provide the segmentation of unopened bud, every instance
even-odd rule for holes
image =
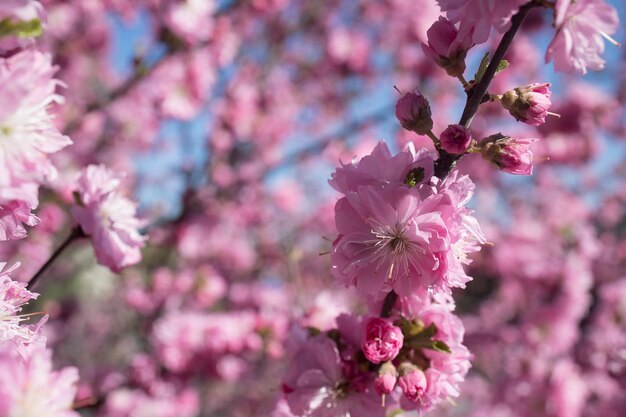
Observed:
[[[503,94],[501,101],[503,107],[509,111],[512,116],[518,120],[530,125],[537,126],[545,123],[545,117],[549,114],[548,110],[551,104],[550,98],[551,94],[549,83],[536,83],[523,87],[518,87]]]
[[[530,148],[530,144],[538,139],[531,139],[513,138],[498,134],[484,139],[481,143],[481,154],[484,159],[494,164],[501,170],[508,173],[519,175],[531,175],[533,170],[533,154]]]
[[[399,371],[400,375],[397,382],[406,398],[413,402],[417,402],[423,394],[427,387],[427,381],[426,376],[423,371],[411,363],[406,362],[399,365]]]
[[[428,101],[417,88],[412,92],[406,93],[403,97],[399,99],[396,105],[395,113],[403,128],[413,131],[419,134],[423,135],[432,130],[433,124],[432,116],[430,106]]]
[[[374,385],[377,392],[381,395],[385,395],[391,393],[395,387],[397,380],[398,376],[398,372],[394,366],[391,362],[386,362],[382,364],[374,381]]]
[[[455,125],[450,125],[441,133],[440,139],[442,148],[447,152],[453,154],[461,154],[466,152],[471,145],[472,139],[469,130],[462,125],[454,124]]]

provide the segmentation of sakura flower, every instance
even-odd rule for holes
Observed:
[[[362,349],[367,359],[372,363],[377,364],[395,359],[397,355],[402,347],[404,337],[400,329],[392,324],[388,320],[376,317],[374,317],[367,321],[366,329],[362,343]]]
[[[470,37],[459,36],[458,31],[454,24],[444,17],[440,16],[438,21],[434,22],[427,32],[428,40],[428,45],[422,43],[421,47],[425,55],[433,60],[451,76],[457,77],[463,75],[466,69],[465,60],[468,51],[472,45]]]
[[[555,8],[555,24],[557,31],[546,52],[546,62],[553,60],[557,71],[569,72],[575,70],[582,74],[586,73],[588,68],[595,71],[604,69],[605,62],[602,56],[604,52],[604,42],[603,38],[614,44],[618,44],[609,35],[616,33],[619,23],[617,10],[602,0],[557,0]]]
[[[23,225],[34,226],[38,224],[39,220],[35,215],[31,213],[31,209],[25,202],[19,201],[12,201],[8,203],[0,206],[0,241],[21,239],[26,237],[26,230]]]
[[[348,193],[335,205],[335,218],[339,236],[334,242],[331,259],[335,276],[347,286],[355,286],[362,296],[372,295],[376,298],[380,298],[392,289],[402,296],[432,290],[447,292],[453,287],[463,287],[470,278],[464,273],[462,263],[468,263],[466,254],[477,251],[484,238],[477,223],[464,206],[472,194],[473,186],[469,178],[453,174],[444,182],[438,183],[435,187],[411,186],[410,181],[406,184],[390,183],[379,185],[363,185]]]
[[[528,0],[501,0],[497,1],[487,0],[436,0],[440,6],[442,11],[447,13],[447,18],[454,24],[459,23],[459,37],[471,39],[472,44],[478,44],[486,42],[493,27],[500,32],[504,33],[510,26],[511,19],[518,11],[521,6],[528,2]]]
[[[166,21],[170,29],[177,35],[189,43],[193,43],[208,40],[213,32],[214,25],[213,16],[216,10],[216,2],[213,0],[185,0],[181,2],[173,2],[169,7],[166,17]]]
[[[434,172],[434,156],[425,149],[416,150],[410,142],[401,152],[393,156],[385,142],[380,141],[369,155],[365,156],[358,161],[354,160],[348,164],[342,164],[331,176],[330,185],[338,191],[345,194],[351,191],[356,191],[359,186],[379,184],[380,185],[389,184],[403,185],[408,177],[414,186],[428,182]]]
[[[138,230],[140,223],[136,216],[136,206],[131,200],[119,195],[120,179],[110,170],[102,165],[90,165],[84,169],[78,178],[76,192],[80,201],[78,205],[74,205],[71,210],[74,217],[86,235],[91,236],[96,257],[99,263],[108,267],[114,272],[118,272],[124,267],[138,263],[141,259],[141,249],[144,244],[144,238],[139,234]]]
[[[283,390],[292,413],[296,416],[325,417],[344,416],[356,416],[379,417],[385,416],[385,408],[381,406],[380,400],[374,389],[362,385],[356,380],[351,379],[349,375],[344,375],[341,358],[336,343],[325,335],[321,334],[306,341],[296,354],[283,380]]]
[[[11,341],[13,346],[20,346],[28,344],[32,342],[35,336],[36,330],[28,326],[22,325],[22,321],[26,318],[18,314],[21,310],[23,305],[29,301],[38,297],[38,295],[27,290],[26,284],[14,281],[9,276],[10,273],[19,267],[19,262],[2,272],[7,263],[0,263],[0,347]]]
[[[422,356],[422,360],[412,364],[401,364],[399,368],[400,376],[397,382],[404,394],[401,404],[403,409],[426,411],[431,410],[441,403],[459,396],[459,384],[463,382],[470,367],[471,354],[463,344],[464,329],[461,320],[450,311],[448,306],[435,303],[427,297],[411,297],[403,299],[401,308],[403,317],[410,321],[405,322],[414,327],[415,323],[420,323],[420,330],[410,332],[415,335],[405,339],[405,345],[418,349]],[[430,348],[423,348],[426,344]]]
[[[45,181],[54,179],[57,172],[51,161],[49,156],[72,143],[70,139],[59,132],[52,123],[52,117],[47,110],[50,105],[61,101],[61,97],[55,93],[55,88],[60,82],[52,78],[56,68],[52,66],[50,56],[33,50],[25,50],[8,58],[0,58],[0,94],[1,98],[0,125],[0,162],[4,168],[0,173],[0,201],[20,200],[25,202],[33,209],[38,203],[37,190],[39,185]]]
[[[10,346],[0,347],[0,415],[14,417],[30,417],[35,416],[58,417],[80,417],[73,409],[78,374],[75,368],[67,367],[57,371],[52,370],[51,351],[41,348],[31,349],[27,358],[23,358]]]
[[[151,390],[156,392],[147,393],[142,390],[138,389],[133,390],[124,388],[113,391],[107,396],[103,415],[106,417],[127,417],[140,416],[163,417],[194,417],[198,416],[199,410],[199,403],[198,394],[192,389],[186,389],[179,392],[173,387],[169,385],[164,384],[155,389]]]

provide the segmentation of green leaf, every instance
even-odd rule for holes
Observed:
[[[509,62],[506,60],[501,60],[497,68],[496,73],[497,74],[509,67]]]
[[[474,77],[475,82],[478,83],[483,76],[489,64],[489,52],[486,52],[481,61],[477,72]]]
[[[43,33],[43,27],[39,19],[35,19],[24,21],[14,21],[9,18],[5,18],[0,21],[0,38],[8,36],[15,36],[23,38],[38,37]]]
[[[451,351],[448,345],[445,343],[441,341],[433,341],[433,343],[431,347],[431,349],[438,351],[447,353],[451,353]]]

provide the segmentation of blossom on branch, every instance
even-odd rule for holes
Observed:
[[[138,230],[141,224],[136,215],[136,204],[119,194],[120,178],[113,172],[103,165],[90,165],[83,170],[78,179],[75,193],[79,201],[71,208],[72,214],[86,235],[91,236],[95,254],[99,263],[110,268],[114,272],[119,272],[122,268],[138,263],[141,259],[141,250],[145,240],[140,234]]]
[[[596,71],[604,69],[605,61],[602,57],[604,50],[604,39],[616,45],[618,43],[609,36],[617,31],[619,23],[617,10],[602,0],[557,0],[555,8],[555,24],[557,31],[547,50],[546,57],[546,62],[553,60],[557,71],[569,72],[575,70],[584,75],[588,69]]]

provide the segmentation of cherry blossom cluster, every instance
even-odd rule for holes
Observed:
[[[471,279],[464,270],[471,254],[479,251],[486,241],[477,220],[466,206],[475,188],[468,176],[461,175],[454,166],[463,155],[476,153],[505,173],[531,175],[533,171],[533,154],[529,145],[538,140],[493,133],[475,141],[469,129],[473,117],[483,103],[498,102],[519,122],[532,126],[542,126],[548,116],[560,117],[551,111],[550,83],[534,83],[494,95],[487,90],[493,77],[510,65],[501,56],[531,7],[554,7],[557,32],[546,57],[555,58],[556,69],[601,69],[600,48],[586,50],[584,60],[580,56],[583,51],[564,45],[563,37],[584,37],[587,44],[600,34],[610,40],[609,34],[615,32],[617,20],[613,9],[602,2],[587,7],[587,2],[561,2],[553,3],[520,1],[492,2],[473,1],[451,2],[441,0],[440,4],[447,17],[440,17],[427,32],[427,43],[422,44],[423,52],[449,75],[460,80],[468,97],[460,123],[450,125],[438,136],[433,132],[434,124],[430,102],[418,89],[402,95],[396,104],[395,115],[403,128],[432,140],[433,151],[415,148],[411,142],[394,156],[385,143],[381,141],[370,154],[337,168],[329,184],[343,195],[335,205],[335,222],[338,234],[332,244],[331,257],[332,271],[337,281],[348,288],[354,287],[369,307],[371,316],[342,315],[337,318],[336,327],[325,331],[309,326],[309,337],[300,343],[284,379],[282,388],[289,411],[283,414],[297,416],[386,415],[409,410],[427,411],[461,394],[459,384],[466,378],[472,356],[463,343],[464,327],[460,318],[453,314],[455,306],[450,296],[453,288],[464,288]],[[506,33],[493,57],[485,55],[474,78],[468,82],[464,77],[467,53],[475,45],[486,41],[492,28]],[[591,34],[586,24],[571,24],[583,19],[584,10],[588,10],[590,19],[602,19]],[[580,319],[585,307],[572,310],[573,322]],[[562,364],[564,373],[573,372],[569,364]],[[581,293],[565,290],[569,297],[578,297]],[[561,307],[564,322],[571,313]]]
[[[5,167],[0,184],[0,417],[167,417],[240,416],[302,417],[439,415],[443,416],[554,417],[621,416],[624,407],[625,361],[626,221],[623,160],[625,80],[618,67],[618,0],[423,0],[303,2],[296,0],[5,0],[0,3],[0,157]],[[606,68],[602,83],[580,82],[578,75]],[[330,187],[320,186],[330,174]]]

